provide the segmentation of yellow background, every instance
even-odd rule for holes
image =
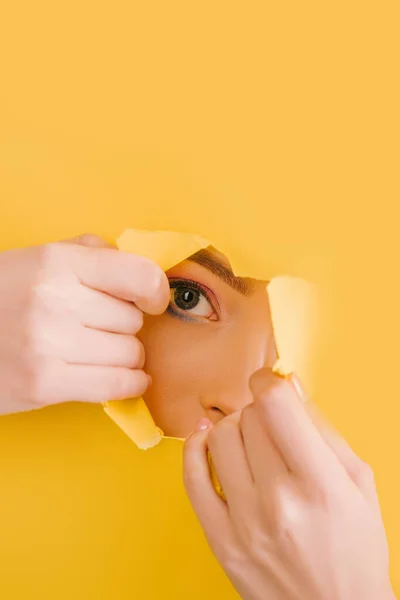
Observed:
[[[399,219],[396,211],[399,201],[399,2],[322,2],[130,1],[96,2],[89,0],[62,2],[15,0],[1,3],[0,26],[0,249],[37,243],[91,230],[113,240],[126,227],[173,228],[196,232],[252,260],[322,279],[331,292],[330,319],[324,331],[327,340],[318,364],[318,402],[357,450],[375,469],[392,555],[392,578],[400,591],[399,389],[398,378],[399,305]],[[228,583],[208,551],[180,485],[180,447],[170,443],[142,456],[99,408],[71,405],[0,419],[0,595],[6,599],[71,599],[234,598]]]

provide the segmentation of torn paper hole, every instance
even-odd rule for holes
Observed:
[[[120,250],[148,257],[156,262],[170,276],[171,302],[165,325],[169,332],[169,342],[161,356],[161,366],[170,373],[170,378],[155,399],[146,392],[146,404],[143,398],[108,402],[104,406],[106,413],[130,438],[140,449],[148,449],[155,446],[165,437],[183,440],[193,427],[189,427],[192,416],[187,409],[189,401],[197,394],[202,407],[212,415],[221,416],[234,409],[235,387],[240,395],[239,382],[242,367],[244,376],[250,375],[256,351],[268,361],[276,373],[285,376],[295,371],[303,381],[309,381],[312,369],[318,318],[318,298],[315,286],[299,278],[284,276],[271,277],[271,273],[266,273],[264,282],[240,280],[229,274],[229,262],[216,252],[213,245],[208,240],[192,234],[163,231],[126,230],[117,242]],[[196,355],[199,362],[199,367],[186,372],[181,361],[173,362],[174,342],[180,350],[185,349],[184,358],[191,357],[194,365]],[[149,332],[144,331],[143,336],[148,335],[158,352],[167,337],[151,322]],[[218,324],[218,308],[225,319],[232,313],[231,323],[224,328]],[[275,355],[271,349],[271,341],[266,333],[263,338],[261,333],[268,328],[267,316],[271,323]],[[174,413],[171,421],[166,408],[169,392]],[[232,381],[232,390],[221,389],[218,377],[223,381]],[[205,338],[213,340],[213,345],[202,351]],[[229,340],[227,332],[236,331],[241,343],[236,338]],[[269,316],[263,306],[266,285]],[[147,353],[146,338],[144,344],[151,366],[153,353]],[[179,404],[179,395],[185,395],[185,404]],[[187,419],[188,431],[179,428]],[[216,293],[210,282],[215,280]],[[197,419],[197,412],[193,410],[193,419]],[[193,405],[197,409],[197,398]],[[195,391],[190,388],[192,381]]]

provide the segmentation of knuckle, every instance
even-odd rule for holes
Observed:
[[[46,244],[40,247],[39,252],[40,259],[39,261],[40,265],[39,270],[40,280],[45,282],[46,280],[61,276],[71,278],[72,276],[72,269],[74,258],[82,249],[78,246],[74,246],[59,242]]]
[[[249,552],[245,550],[238,544],[222,545],[218,544],[215,552],[226,573],[233,578],[238,577],[242,577],[244,572],[248,571],[248,565],[250,559],[250,562],[252,558],[249,553]]]
[[[270,527],[270,535],[272,540],[275,547],[281,548],[290,549],[294,546],[295,532],[295,528],[286,514],[279,514]]]
[[[162,314],[166,309],[168,305],[170,296],[170,291],[168,279],[163,270],[153,261],[146,257],[125,253],[121,253],[118,255],[122,268],[131,274],[132,291],[137,300],[146,303],[146,312],[153,314]]]
[[[41,249],[42,261],[45,267],[52,267],[57,266],[65,260],[65,245],[56,242],[54,243],[49,243],[42,246]]]
[[[132,310],[130,318],[132,331],[135,334],[139,332],[143,327],[144,321],[144,317],[142,312],[134,307],[132,307]]]
[[[112,389],[110,392],[110,396],[116,399],[125,398],[129,398],[131,391],[132,387],[131,382],[131,374],[128,370],[122,369],[115,372],[114,379],[112,383]]]
[[[141,265],[146,274],[146,287],[147,297],[153,301],[154,305],[154,311],[157,313],[161,313],[165,311],[168,305],[170,296],[170,289],[167,277],[163,270],[155,263],[149,260],[148,260]]]
[[[239,413],[234,413],[230,415],[223,418],[215,424],[209,432],[208,437],[210,447],[214,447],[214,446],[219,444],[221,439],[229,438],[232,435],[236,433],[239,427]]]
[[[132,396],[140,396],[144,394],[147,389],[149,384],[147,376],[143,370],[137,370],[132,372],[132,380],[131,384],[132,388]]]
[[[87,233],[86,233],[77,237],[77,243],[84,246],[93,247],[98,247],[106,244],[105,243],[104,240],[99,236],[95,234]]]
[[[224,417],[224,418],[217,422],[214,426],[210,431],[209,436],[210,445],[213,445],[220,437],[225,435],[233,429],[232,424],[229,420],[228,417]]]
[[[52,388],[53,370],[46,359],[38,359],[31,365],[30,372],[30,383],[31,381],[30,390],[31,390],[30,397],[31,402],[36,406],[45,406],[51,403],[54,395],[52,392]]]
[[[143,345],[137,338],[133,337],[131,343],[131,348],[130,357],[134,367],[142,369],[144,365],[145,361],[145,350]]]
[[[212,476],[213,470],[211,455],[208,446],[210,430],[206,432],[204,431],[195,430],[187,436],[184,442],[184,447],[183,451],[184,455],[184,462],[186,466],[190,463],[191,467],[187,474],[189,478],[193,477],[198,474],[198,469],[193,468],[195,464],[203,463],[203,459],[207,460],[210,472],[210,476]]]
[[[299,525],[301,529],[304,518],[303,504],[299,500],[296,493],[283,487],[267,500],[267,505],[263,506],[264,512],[269,513],[268,526],[272,539],[282,546],[289,543],[291,544]]]
[[[252,557],[254,561],[263,554],[264,554],[267,549],[270,554],[271,539],[269,535],[265,529],[260,526],[256,527],[252,526],[253,527],[248,528],[247,535],[246,546],[248,547]]]
[[[274,543],[275,547],[283,548],[287,551],[289,551],[291,555],[295,555],[296,543],[296,530],[292,523],[288,519],[284,518],[280,518],[274,524],[272,530],[272,536]]]
[[[29,322],[31,330],[30,333],[36,335],[38,327],[40,331],[40,323],[42,323],[44,317],[50,313],[55,306],[57,297],[54,290],[54,284],[44,281],[34,286],[30,291],[29,308],[29,315],[30,317]]]
[[[226,429],[228,430],[237,429],[241,418],[242,412],[243,411],[235,411],[221,419],[218,424],[221,429]]]
[[[330,508],[337,499],[339,491],[334,488],[334,486],[327,485],[325,481],[314,479],[309,482],[307,491],[307,495],[313,504],[321,509],[326,510],[330,509]]]
[[[207,440],[207,444],[211,452],[213,453],[214,451],[220,444],[222,429],[222,428],[218,422],[217,424],[213,426],[210,430],[208,434]]]
[[[241,411],[239,423],[240,423],[240,427],[243,431],[247,429],[252,421],[253,421],[255,414],[255,407],[254,405],[250,405],[248,406],[247,406]]]
[[[119,369],[115,375],[113,385],[113,389],[111,392],[111,396],[115,399],[122,399],[133,398],[141,395],[146,391],[148,384],[147,378],[144,372],[139,370],[135,371],[128,369]]]
[[[375,477],[374,472],[372,468],[369,464],[365,462],[360,459],[358,459],[351,469],[351,475],[354,480],[358,485],[362,486],[375,487]]]
[[[25,326],[24,337],[24,347],[26,354],[30,359],[30,365],[33,361],[36,369],[36,359],[39,354],[43,344],[43,340],[45,329],[45,322],[40,313],[43,312],[43,302],[41,298],[35,296],[32,301],[30,314]]]
[[[211,449],[212,448],[214,447],[219,437],[220,428],[218,422],[210,431],[208,435],[208,445]]]

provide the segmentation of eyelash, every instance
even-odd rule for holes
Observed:
[[[189,279],[181,278],[169,278],[170,289],[176,288],[180,286],[186,286],[194,289],[204,296],[210,304],[212,308],[218,316],[218,321],[220,316],[220,309],[219,304],[214,294],[209,289],[195,281]],[[185,316],[184,313],[180,313],[173,311],[170,305],[169,305],[167,310],[175,316],[189,322],[194,322],[200,320],[193,317]],[[212,294],[213,298],[210,298]]]

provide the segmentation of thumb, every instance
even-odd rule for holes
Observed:
[[[109,243],[99,236],[92,234],[83,234],[70,239],[64,240],[60,243],[73,244],[93,248],[107,248],[114,249],[117,247]]]

